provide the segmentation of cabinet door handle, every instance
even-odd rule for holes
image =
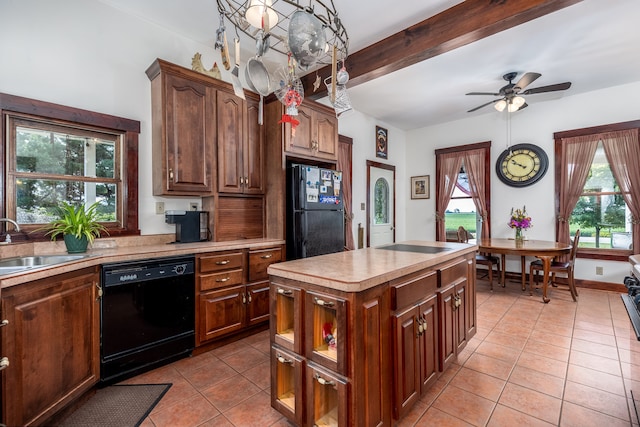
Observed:
[[[262,255],[261,258],[264,259],[270,259],[272,256],[272,254],[267,254],[269,255]]]
[[[174,176],[173,170],[170,167],[169,172],[169,176],[170,180],[173,180]]]
[[[333,381],[327,380],[321,377],[320,375],[316,374],[315,377],[316,381],[320,384],[323,385],[327,385],[334,386],[337,384]]]
[[[243,185],[244,183],[244,178],[242,177],[240,177],[240,184]]]
[[[0,371],[1,371],[8,367],[10,363],[9,364],[9,359],[6,357],[2,357],[0,360]]]
[[[249,292],[247,292],[248,300],[249,303],[253,302],[252,301],[251,293]]]
[[[456,311],[458,306],[457,303],[457,301],[454,296],[451,301],[452,301],[451,306],[452,304],[452,310],[455,311]]]
[[[242,303],[245,304],[246,304],[246,294],[244,293],[242,293]]]
[[[5,319],[0,322],[0,327],[2,327],[8,325],[9,323],[8,319]]]
[[[223,283],[231,279],[229,278],[231,277],[225,277],[227,278],[216,279],[216,282],[221,283]]]
[[[98,301],[103,295],[103,290],[101,286],[97,283],[95,285],[97,288],[97,294],[96,301]]]
[[[279,354],[277,356],[278,363],[279,362],[283,364],[293,365],[293,360],[289,359],[286,358]]]
[[[331,302],[326,302],[323,300],[316,298],[315,299],[315,303],[318,305],[325,307],[333,307],[335,303]]]
[[[277,291],[279,294],[286,295],[292,295],[293,291],[279,288],[278,287]]]
[[[223,260],[225,261],[218,261],[214,264],[219,265],[225,265],[229,263],[231,261],[227,260]]]

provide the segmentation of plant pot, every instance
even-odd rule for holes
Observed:
[[[80,239],[73,235],[68,235],[64,234],[64,240],[68,253],[83,253],[87,251],[88,241],[87,237],[83,235]]]

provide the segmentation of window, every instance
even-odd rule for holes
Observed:
[[[631,121],[555,133],[556,207],[556,240],[567,243],[579,227],[581,234],[577,256],[583,258],[602,259],[624,261],[640,246],[640,176],[637,165],[640,158],[640,147],[638,136],[640,121]]]
[[[384,178],[380,178],[376,181],[374,189],[375,190],[374,211],[374,224],[389,224],[389,184]]]
[[[0,110],[3,122],[7,124],[1,147],[3,151],[4,193],[0,215],[17,220],[24,232],[29,234],[29,240],[45,239],[43,233],[32,233],[55,218],[57,207],[63,200],[73,204],[97,202],[100,220],[108,229],[110,235],[126,235],[139,234],[137,204],[138,192],[137,159],[137,146],[140,123],[135,121],[4,94],[0,94]],[[16,233],[11,236],[17,241],[27,239]]]
[[[63,200],[73,205],[84,203],[88,205],[98,202],[98,219],[106,225],[121,226],[122,214],[118,209],[122,186],[120,169],[121,135],[110,134],[31,120],[25,118],[9,117],[9,157],[7,185],[14,188],[15,196],[7,201],[7,213],[21,225],[42,225],[56,218],[57,208]]]
[[[474,203],[469,190],[469,180],[463,166],[458,174],[456,185],[453,192],[445,213],[445,229],[450,241],[457,239],[457,231],[459,226],[463,226],[472,236],[472,238],[476,238],[478,234],[478,229],[477,225],[480,220]]]
[[[458,241],[457,231],[459,226],[463,226],[474,238],[491,237],[490,222],[491,217],[490,206],[490,182],[491,168],[486,166],[490,164],[491,142],[482,142],[478,143],[435,150],[436,162],[436,237],[437,241]]]
[[[630,214],[622,195],[620,188],[613,175],[601,141],[599,141],[583,192],[576,204],[569,221],[570,235],[574,235],[577,229],[581,230],[579,247],[584,248],[611,249],[631,249],[631,231]]]

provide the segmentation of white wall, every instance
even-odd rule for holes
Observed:
[[[487,107],[487,114],[471,118],[407,132],[407,146],[406,169],[407,175],[418,175],[436,172],[434,150],[439,148],[488,141],[492,142],[490,167],[492,171],[491,188],[491,228],[493,237],[511,237],[514,231],[506,225],[512,207],[517,208],[525,205],[534,225],[526,234],[532,238],[546,240],[555,240],[554,167],[555,162],[553,133],[580,128],[640,119],[640,82],[579,95],[568,96],[544,102],[536,102],[532,99],[527,109],[512,115],[512,144],[528,142],[543,147],[549,158],[550,166],[546,175],[536,184],[523,188],[509,187],[499,181],[495,173],[495,163],[498,156],[506,147],[507,126],[506,112],[500,113]],[[412,235],[428,239],[435,239],[435,201],[433,197],[426,201],[408,201],[406,226]],[[628,263],[578,259],[575,276],[581,279],[620,283],[629,270]],[[519,271],[519,259],[508,259],[508,270]],[[604,266],[604,276],[595,276],[595,266]],[[436,189],[432,178],[432,192]]]
[[[200,51],[203,55],[203,64],[210,66],[215,61],[221,63],[218,52],[211,47],[196,43],[147,22],[136,19],[97,1],[75,0],[54,1],[38,0],[0,0],[0,92],[56,103],[141,121],[139,146],[139,222],[142,234],[172,233],[176,226],[164,224],[164,215],[155,215],[154,201],[164,201],[166,209],[188,209],[189,203],[199,199],[181,198],[161,198],[152,196],[151,169],[151,101],[150,82],[144,71],[158,57],[189,68],[193,54]],[[223,69],[223,79],[230,81],[229,73]]]
[[[352,172],[353,176],[353,211],[354,215],[353,224],[354,241],[357,249],[358,242],[357,238],[358,224],[365,228],[364,243],[366,247],[366,233],[367,225],[366,210],[361,210],[361,204],[367,202],[367,170],[366,161],[370,160],[376,162],[395,166],[396,187],[395,191],[396,205],[396,241],[407,240],[406,213],[406,201],[408,197],[409,179],[405,169],[406,149],[405,151],[406,139],[405,132],[387,124],[355,111],[350,111],[340,116],[339,121],[339,134],[353,138]],[[376,126],[380,126],[388,130],[388,159],[377,158],[375,150],[376,144],[375,130]]]

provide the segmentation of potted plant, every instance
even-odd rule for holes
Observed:
[[[86,252],[88,244],[93,242],[96,237],[99,237],[101,232],[108,233],[107,229],[97,221],[97,212],[98,202],[94,203],[88,207],[83,204],[75,206],[64,201],[58,209],[59,213],[59,218],[49,223],[44,229],[48,230],[45,235],[51,235],[51,240],[55,240],[57,236],[63,235],[68,254],[69,253],[81,253]]]

